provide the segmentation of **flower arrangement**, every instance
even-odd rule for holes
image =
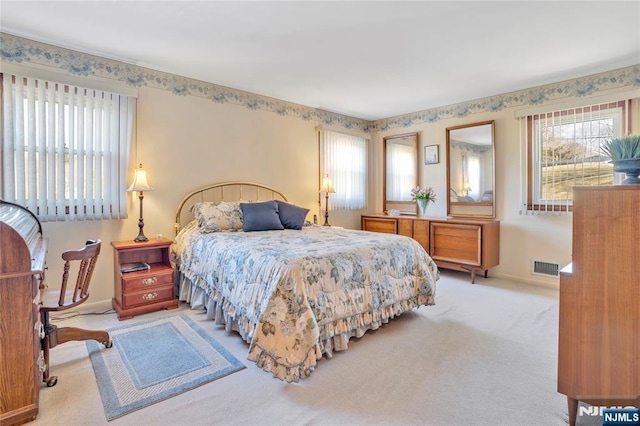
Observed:
[[[436,202],[436,193],[432,187],[423,187],[417,186],[411,190],[412,200],[425,200],[428,202]]]

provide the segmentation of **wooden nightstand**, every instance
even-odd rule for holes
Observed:
[[[174,283],[174,271],[169,259],[169,248],[173,241],[164,238],[160,240],[150,240],[146,242],[122,241],[115,241],[110,243],[114,250],[114,290],[115,296],[112,300],[112,305],[118,315],[119,320],[129,319],[137,315],[163,309],[173,309],[178,307],[178,301],[175,296]],[[135,263],[144,262],[150,265],[150,270],[123,273],[121,269],[123,264]]]

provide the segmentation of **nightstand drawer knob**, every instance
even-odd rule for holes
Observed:
[[[152,277],[150,278],[146,278],[142,280],[142,284],[145,285],[149,285],[153,284],[157,282],[157,278],[156,277]]]
[[[146,294],[142,296],[143,299],[149,301],[147,300],[152,300],[156,298],[158,296],[157,292],[153,292],[153,293]]]

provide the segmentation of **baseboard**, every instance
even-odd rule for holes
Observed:
[[[104,300],[93,302],[86,302],[78,306],[74,311],[82,314],[93,313],[101,313],[112,309],[111,300]]]
[[[556,279],[553,281],[542,280],[533,278],[529,279],[524,277],[519,276],[515,276],[508,274],[497,274],[490,271],[489,276],[503,279],[507,279],[512,281],[525,283],[542,287],[554,289],[559,289],[559,279]]]

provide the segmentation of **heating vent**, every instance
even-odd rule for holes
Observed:
[[[532,260],[532,274],[556,277],[559,277],[560,264],[555,262],[551,262],[538,260]]]

